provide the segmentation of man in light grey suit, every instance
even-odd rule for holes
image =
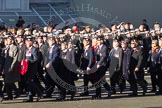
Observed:
[[[13,37],[9,35],[7,39],[8,47],[7,46],[5,53],[6,51],[6,57],[4,63],[4,81],[6,86],[6,90],[8,97],[7,99],[11,100],[13,99],[12,92],[14,90],[17,98],[19,95],[18,89],[17,88],[15,84],[16,81],[17,83],[20,79],[20,75],[18,71],[18,50],[17,46],[16,46],[12,43],[14,43],[14,37]]]

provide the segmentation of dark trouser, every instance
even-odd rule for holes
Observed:
[[[125,84],[125,80],[122,78],[121,73],[120,71],[115,71],[114,74],[113,73],[111,77],[110,75],[110,82],[112,90],[115,91],[115,87],[117,83],[118,84],[121,90],[122,91],[123,91]]]
[[[97,73],[96,71],[97,77],[95,83],[98,83],[99,85],[99,87],[96,87],[96,96],[101,96],[101,86],[103,85],[105,89],[109,92],[111,89],[110,85],[108,84],[105,78],[105,76],[107,68],[105,66],[101,66],[97,71]]]
[[[6,87],[6,91],[8,96],[8,98],[12,99],[13,98],[12,91],[15,91],[15,94],[18,95],[19,93],[19,92],[15,84],[13,83],[5,83]]]
[[[103,85],[105,89],[109,92],[111,89],[110,85],[105,81],[107,80],[103,80],[102,83],[99,88],[98,86],[96,89],[96,96],[101,96],[101,86],[102,85]]]
[[[129,82],[131,86],[131,90],[132,90],[134,94],[137,94],[137,89],[138,91],[137,84],[138,83],[144,91],[145,90],[147,89],[147,83],[144,79],[144,71],[140,71],[136,73],[133,72],[135,71],[130,71]]]
[[[35,82],[42,92],[44,91],[44,88],[41,84],[41,79],[39,75],[39,73],[37,73],[35,78],[34,79]]]
[[[29,96],[34,96],[32,95],[37,94],[39,97],[40,95],[41,97],[42,93],[40,89],[36,83],[35,84],[34,77],[33,79],[29,79],[27,82],[28,92],[29,90]]]
[[[159,92],[162,93],[162,70],[159,66],[158,71],[158,80]]]
[[[60,96],[63,98],[67,97],[66,96],[66,90],[68,90],[70,92],[71,96],[74,96],[76,91],[74,80],[76,79],[74,75],[71,71],[65,70],[63,71],[62,69],[62,71],[66,73],[63,74],[62,72],[62,75],[59,75],[62,80],[67,84],[71,86],[70,88],[62,85],[58,85],[57,83],[57,85],[60,90]]]
[[[152,85],[152,90],[156,91],[156,86],[158,85],[158,81],[157,77],[158,73],[158,68],[156,67],[154,68],[150,68],[150,72]]]
[[[88,85],[89,81],[90,81],[88,77],[90,77],[86,74],[85,73],[83,79],[84,83],[84,87],[88,87]],[[89,92],[87,91],[89,90],[84,88],[84,92]]]
[[[26,92],[27,88],[26,85],[26,81],[25,76],[21,76],[21,79],[19,83],[18,82],[20,93],[23,93],[24,89]]]
[[[47,72],[45,76],[46,84],[46,94],[47,96],[51,96],[51,95],[53,92],[53,90],[56,85],[56,84],[52,79],[48,73]]]
[[[3,97],[3,93],[2,89],[3,85],[2,81],[0,81],[0,97]]]
[[[73,89],[69,90],[71,95],[74,95],[76,91],[75,84],[74,80],[77,79],[73,77],[75,77],[73,73],[71,71],[71,75],[70,73],[68,80],[68,84],[69,84],[74,87]]]
[[[42,81],[46,86],[46,80],[44,76],[43,77],[44,71],[42,66],[41,66],[39,67],[38,68],[38,72],[37,76],[40,81]]]

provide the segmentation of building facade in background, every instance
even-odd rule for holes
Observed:
[[[57,15],[57,19],[62,20],[59,15],[59,18],[58,16],[59,12],[67,14],[69,14],[71,9],[72,10],[76,12],[74,13],[77,13],[81,19],[81,21],[85,22],[93,21],[90,23],[96,23],[96,24],[100,23],[105,25],[118,24],[122,21],[126,22],[130,22],[136,25],[137,27],[142,21],[142,19],[147,19],[149,25],[153,25],[154,22],[157,22],[162,23],[161,5],[162,1],[160,0],[0,0],[0,12],[32,12],[34,13],[32,9],[31,10],[32,4],[39,4],[58,3],[65,3],[69,2],[71,5],[67,9],[63,7],[59,9],[59,11],[56,10],[58,14]],[[3,19],[4,18],[0,13],[0,17]]]

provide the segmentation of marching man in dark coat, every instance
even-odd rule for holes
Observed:
[[[119,41],[120,40],[116,39],[114,40],[113,41],[113,48],[110,52],[109,54],[109,58],[110,66],[109,64],[110,79],[111,87],[114,94],[116,93],[115,87],[117,83],[118,85],[121,78],[121,73],[122,59],[122,50],[119,45],[120,45]]]
[[[1,75],[3,75],[3,71],[4,57],[4,50],[5,44],[4,46],[4,41],[3,37],[0,37],[0,77],[4,77]],[[3,90],[2,92],[3,85],[3,81],[0,81],[0,102],[4,101],[3,100]]]
[[[100,82],[102,79],[103,83],[101,84],[100,84],[100,88],[99,86],[96,90],[96,95],[92,97],[93,99],[100,98],[101,98],[101,85],[102,85],[103,85],[106,90],[108,93],[108,99],[111,95],[111,90],[110,86],[107,82],[105,76],[107,70],[107,66],[106,68],[108,61],[108,49],[106,45],[104,43],[104,38],[103,36],[99,36],[97,39],[97,41],[98,47],[96,53],[97,51],[96,57],[97,55],[96,66],[97,64],[96,78],[96,82]]]
[[[62,88],[62,93],[64,96],[65,98],[66,94],[66,89],[70,92],[68,93],[71,94],[71,100],[73,100],[75,95],[75,88],[76,90],[74,81],[75,79],[75,72],[74,74],[71,70],[71,68],[73,68],[72,66],[75,65],[75,60],[74,49],[72,48],[72,44],[70,41],[68,44],[65,42],[64,41],[61,45],[61,49],[60,56],[61,57],[60,64],[61,68],[60,66],[60,71],[62,75],[60,76],[62,80],[63,80],[68,84],[72,86],[73,86],[73,88]],[[71,66],[69,66],[70,64]]]
[[[131,88],[133,92],[133,93],[129,95],[131,96],[137,96],[137,82],[143,89],[143,94],[144,96],[147,90],[147,83],[144,79],[144,75],[143,64],[143,50],[142,48],[138,46],[138,40],[136,38],[131,40],[131,45],[132,51],[129,65],[130,67],[129,66],[130,74],[129,79],[131,86]]]
[[[18,48],[18,62],[20,66],[21,61],[25,59],[26,50],[26,46],[24,42],[24,36],[22,35],[20,35],[16,37],[17,42],[18,46],[17,44]],[[24,93],[26,89],[26,87],[25,76],[21,75],[20,75],[21,81],[20,79],[19,86],[20,94]]]
[[[130,73],[129,70],[129,66],[131,54],[131,48],[127,45],[129,44],[129,40],[127,39],[125,39],[121,41],[121,46],[123,51],[122,64],[122,68],[121,72],[122,70],[122,75],[120,81],[121,79],[123,88],[125,88],[126,85],[125,80],[129,81],[129,77]]]
[[[7,96],[8,94],[8,99],[12,99],[11,100],[13,99],[12,92],[14,90],[16,94],[16,97],[20,96],[19,95],[18,89],[17,88],[15,84],[15,82],[21,81],[20,80],[20,75],[18,71],[18,60],[17,62],[18,56],[18,50],[17,46],[16,46],[12,43],[14,43],[14,37],[10,36],[9,35],[7,39],[8,45],[5,51],[6,55],[4,63],[4,76],[5,74],[4,80],[6,88]]]
[[[157,91],[158,81],[157,77],[158,75],[158,60],[159,52],[158,41],[156,40],[152,40],[152,43],[151,47],[152,45],[152,50],[149,51],[149,59],[148,57],[149,66],[150,70],[149,70],[151,77],[152,88],[151,92],[156,92]]]
[[[39,35],[37,38],[38,46],[38,53],[39,57],[38,64],[38,70],[37,77],[39,81],[37,82],[42,81],[46,86],[46,81],[44,75],[43,77],[44,71],[43,66],[44,68],[45,57],[47,56],[47,52],[48,48],[43,41],[43,36]],[[42,88],[45,89],[40,85],[39,83],[41,89]]]
[[[75,58],[76,60],[75,55],[76,55],[75,50],[73,46],[73,43],[72,42],[68,42],[67,48],[66,59],[71,65],[73,67],[75,64],[76,66]],[[78,80],[77,73],[75,73],[68,68],[68,83],[75,87],[75,82],[74,81]],[[70,90],[71,98],[71,100],[73,100],[75,95],[76,90],[74,89],[72,90]]]
[[[83,40],[84,50],[83,54],[81,58],[81,69],[85,71],[89,71],[94,65],[94,53],[93,48],[92,50],[90,43],[91,45],[90,41],[91,42],[88,36],[86,37],[84,37]],[[84,91],[85,92],[80,94],[81,96],[85,96],[89,94],[88,90],[86,89],[85,88],[88,87],[88,84],[90,80],[93,85],[94,81],[90,79],[93,79],[89,77],[91,77],[90,74],[84,74],[84,88],[85,86]]]
[[[37,69],[38,63],[37,65],[38,61],[38,51],[33,45],[33,40],[32,36],[27,36],[27,38],[25,42],[26,44],[26,58],[25,56],[27,63],[28,61],[28,69],[26,75],[26,81],[29,92],[28,97],[29,97],[27,101],[25,102],[33,102],[33,95],[36,93],[38,96],[38,100],[41,98],[42,94],[42,92],[41,92],[39,87],[36,85],[35,80],[34,80],[36,76]]]
[[[58,77],[55,76],[55,79],[52,79],[52,76],[50,76],[49,72],[53,73],[53,71],[55,71],[58,76],[60,75],[59,68],[60,68],[59,63],[60,63],[59,61],[60,49],[58,45],[56,43],[55,37],[51,36],[49,36],[48,39],[49,49],[48,47],[47,55],[45,59],[45,64],[44,64],[46,69],[48,70],[46,73],[45,78],[47,83],[46,88],[46,97],[51,97],[52,91],[53,93],[53,88],[57,85],[57,86],[60,90],[62,88],[57,84],[56,80]],[[65,95],[64,97],[63,94],[61,94],[59,98],[57,98],[57,100],[61,100],[65,99]],[[51,68],[52,66],[54,70],[49,70],[52,69]],[[64,92],[60,92],[62,93]]]
[[[160,38],[159,41],[159,49],[158,56],[159,54],[158,59],[158,79],[159,91],[155,93],[158,95],[162,95],[162,38]]]

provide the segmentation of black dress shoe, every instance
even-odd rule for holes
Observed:
[[[127,96],[133,96],[131,97],[135,96],[138,96],[138,94],[136,93],[132,93]]]
[[[17,98],[20,97],[20,93],[19,90],[15,93],[15,97],[13,98]]]
[[[112,94],[112,91],[109,91],[108,94],[108,96],[106,97],[110,98]]]
[[[74,100],[75,94],[76,93],[72,93],[71,96],[70,100]]]
[[[116,90],[112,90],[112,94],[116,94]]]
[[[101,95],[95,95],[91,97],[93,98],[91,99],[101,99]]]
[[[33,102],[33,97],[34,96],[30,95],[28,96],[28,100],[24,100],[23,102]]]
[[[156,95],[162,95],[162,92],[159,91],[154,94]]]
[[[33,99],[28,99],[30,100],[25,100],[22,102],[33,102]]]
[[[157,91],[153,89],[149,92],[151,93],[155,93]]]
[[[65,97],[61,96],[57,98],[56,97],[56,101],[64,101],[65,99]]]
[[[147,88],[143,90],[143,96],[145,96],[147,92]]]
[[[72,94],[70,93],[72,92],[68,90],[66,93],[68,95]]]
[[[19,98],[20,96],[20,94],[15,94],[17,95],[13,98]]]
[[[51,98],[53,96],[49,95],[45,95],[47,96],[44,96],[44,98]]]
[[[146,80],[145,83],[146,84],[143,89],[143,95],[145,95],[146,94],[148,89],[148,84]]]
[[[14,100],[14,98],[12,97],[7,97],[2,99],[5,101],[6,100]]]
[[[80,96],[89,96],[89,92],[83,92],[85,93],[81,93]]]
[[[40,99],[44,98],[42,97],[44,96],[38,96],[36,100],[37,102],[41,100]]]
[[[39,102],[41,98],[39,96],[36,100],[36,102]]]

